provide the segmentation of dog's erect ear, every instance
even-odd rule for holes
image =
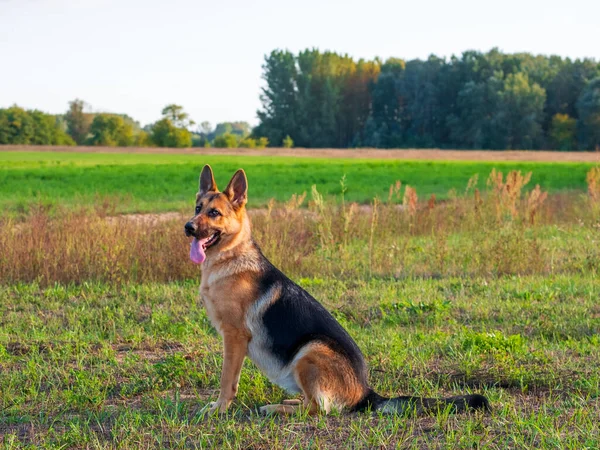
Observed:
[[[211,167],[209,165],[205,165],[201,173],[199,181],[199,189],[200,195],[204,195],[208,192],[217,192],[217,186],[213,174]]]
[[[243,169],[239,169],[233,176],[229,183],[227,187],[223,192],[229,199],[232,204],[235,208],[239,208],[245,205],[247,201],[247,191],[248,185],[246,175]]]

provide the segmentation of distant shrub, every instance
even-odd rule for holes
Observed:
[[[577,124],[575,119],[566,114],[557,114],[552,117],[550,132],[550,135],[553,149],[564,150],[573,150],[576,146],[576,132]]]
[[[171,119],[165,117],[152,125],[151,134],[151,142],[155,145],[159,147],[187,148],[192,146],[192,136],[189,130],[175,126]]]
[[[192,137],[192,147],[210,147],[210,142],[205,135],[193,134]]]
[[[282,142],[282,146],[285,148],[293,148],[294,144],[294,142],[290,136],[288,135],[286,135]]]
[[[151,145],[150,137],[147,132],[143,131],[139,131],[135,136],[135,140],[134,145],[137,147],[146,147]]]
[[[161,147],[188,148],[192,146],[192,134],[188,128],[195,124],[184,111],[182,106],[174,104],[169,104],[162,111],[163,118],[154,123],[151,127],[151,133],[150,137],[152,144]]]
[[[257,147],[258,149],[262,149],[266,148],[269,144],[269,141],[267,137],[259,137],[257,143]]]
[[[238,148],[238,140],[236,136],[230,133],[226,133],[216,137],[213,142],[213,147],[218,148]]]
[[[248,137],[246,138],[245,138],[239,142],[239,147],[241,148],[245,148],[254,149],[257,147],[257,143],[256,139]]]
[[[94,118],[90,127],[90,136],[87,141],[90,145],[103,146],[130,146],[134,145],[136,140],[134,134],[133,126],[125,121],[123,117],[111,114],[97,114]]]

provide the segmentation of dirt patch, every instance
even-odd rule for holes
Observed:
[[[27,151],[101,153],[160,154],[224,155],[241,156],[265,156],[272,157],[276,156],[322,158],[334,158],[432,160],[491,161],[567,162],[577,162],[600,163],[600,152],[564,152],[542,151],[499,151],[465,150],[415,149],[311,149],[297,148],[293,149],[279,148],[270,148],[262,150],[235,149],[193,148],[184,149],[164,148],[106,147],[100,147],[80,146],[76,147],[60,146],[30,146],[0,145],[0,151]]]

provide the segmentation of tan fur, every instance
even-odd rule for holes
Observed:
[[[305,396],[305,405],[312,414],[321,410],[328,412],[333,408],[341,409],[346,406],[356,404],[365,394],[364,389],[357,379],[354,371],[345,357],[334,351],[324,344],[320,343],[309,344],[309,348],[303,356],[296,362],[295,373],[296,378]]]
[[[323,343],[310,343],[304,346],[285,368],[266,351],[261,320],[266,309],[280,297],[282,291],[276,285],[267,292],[258,292],[260,273],[259,256],[251,243],[250,224],[245,208],[245,192],[241,193],[239,170],[223,193],[218,193],[211,170],[208,174],[203,169],[200,191],[197,196],[197,204],[202,206],[201,213],[192,218],[200,236],[207,236],[216,231],[220,232],[220,241],[206,250],[206,259],[203,264],[200,292],[208,317],[224,340],[224,354],[219,396],[217,401],[207,406],[208,410],[224,412],[236,395],[240,373],[245,356],[249,356],[270,379],[291,391],[301,391],[305,397],[303,407],[314,413],[356,404],[365,393],[347,359]],[[268,405],[260,409],[266,413],[292,413],[301,407],[294,402],[277,405]],[[216,208],[221,215],[213,219],[202,212]]]

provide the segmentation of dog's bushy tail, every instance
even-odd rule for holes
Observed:
[[[403,396],[392,398],[384,397],[371,390],[357,405],[354,406],[353,411],[359,412],[369,409],[386,414],[409,414],[413,413],[420,414],[430,412],[442,411],[448,408],[453,412],[464,412],[470,410],[479,410],[490,411],[490,407],[488,399],[484,396],[479,394],[463,395],[446,398],[425,398],[409,396]]]

